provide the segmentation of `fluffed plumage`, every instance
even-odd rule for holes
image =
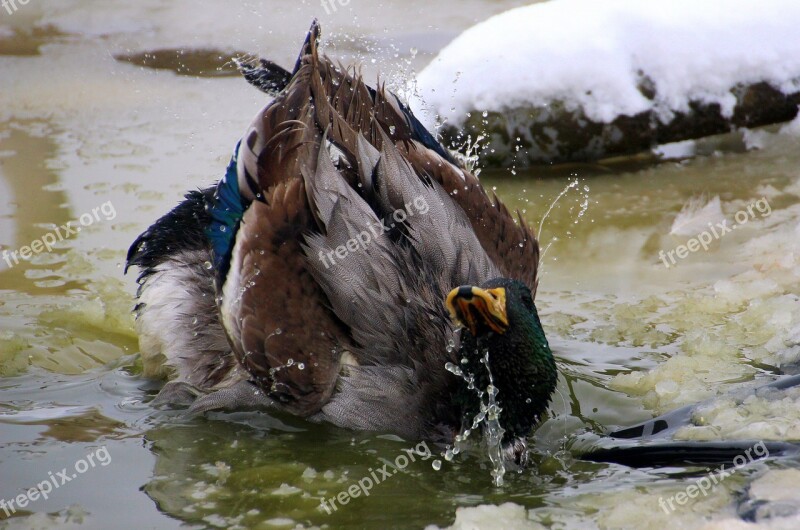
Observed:
[[[163,389],[158,401],[192,402],[192,411],[249,407],[273,408],[348,428],[394,432],[408,438],[450,442],[478,409],[478,398],[462,379],[446,369],[447,362],[470,368],[478,385],[489,384],[477,359],[488,350],[511,456],[520,461],[525,438],[546,409],[556,382],[556,369],[532,300],[537,284],[538,243],[520,215],[515,219],[497,197],[486,194],[476,177],[461,167],[397,98],[383,86],[369,88],[355,70],[336,65],[318,52],[319,26],[314,23],[291,73],[266,60],[240,63],[246,79],[275,98],[255,119],[239,144],[225,176],[216,188],[187,195],[187,200],[141,235],[129,250],[128,264],[142,268],[136,313],[146,374],[170,372],[174,380]],[[458,333],[447,312],[471,325]]]

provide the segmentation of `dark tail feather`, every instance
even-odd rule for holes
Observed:
[[[265,59],[239,58],[235,59],[237,65],[244,78],[255,87],[271,96],[275,96],[287,87],[293,77],[299,70],[304,56],[314,52],[322,30],[316,18],[312,24],[302,47],[298,59],[292,72],[271,61]]]
[[[315,55],[317,47],[321,34],[321,27],[316,17],[312,22],[308,33],[301,49],[292,74],[293,75],[297,74],[301,67],[304,56],[309,55]]]
[[[208,248],[209,243],[205,234],[210,218],[206,210],[206,205],[213,196],[214,188],[203,190],[191,191],[185,195],[185,200],[159,219],[135,240],[128,250],[124,272],[132,266],[141,268],[139,280],[150,274],[156,266],[162,263],[180,251],[202,250]]]
[[[248,60],[239,58],[235,60],[240,71],[246,80],[255,87],[271,96],[275,96],[287,87],[292,77],[292,73],[280,66],[266,59]]]

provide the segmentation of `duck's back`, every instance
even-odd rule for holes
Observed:
[[[396,419],[437,404],[437,395],[448,392],[445,364],[452,356],[452,331],[441,301],[453,286],[482,283],[497,276],[517,278],[535,290],[538,244],[523,221],[514,219],[498,200],[489,198],[473,175],[462,169],[395,96],[383,88],[371,89],[354,73],[317,54],[318,26],[313,25],[294,71],[269,90],[280,89],[274,101],[259,114],[238,146],[232,163],[212,198],[206,197],[207,216],[199,220],[213,264],[205,276],[219,306],[220,320],[207,329],[222,330],[238,363],[231,364],[229,352],[219,352],[237,379],[250,379],[276,406],[299,415],[314,416],[346,427],[391,430],[411,436],[432,427],[413,421],[398,427]]]

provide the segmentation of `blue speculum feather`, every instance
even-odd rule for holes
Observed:
[[[398,100],[401,109],[408,119],[410,123],[410,126],[417,138],[424,146],[433,150],[443,158],[451,163],[455,163],[455,161],[450,153],[442,147],[442,146],[434,137],[419,121],[403,103]]]
[[[220,283],[224,283],[230,264],[230,259],[235,240],[235,236],[247,205],[242,199],[239,188],[237,169],[238,154],[241,141],[236,147],[225,174],[218,184],[214,198],[214,204],[210,205],[208,210],[211,217],[211,222],[205,231],[212,245],[214,260],[214,264]]]

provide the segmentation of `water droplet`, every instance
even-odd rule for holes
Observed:
[[[442,466],[442,462],[441,461],[437,459],[432,462],[432,467],[435,471],[439,471],[440,470]]]
[[[445,364],[445,368],[450,372],[458,376],[463,376],[463,372],[462,371],[459,367],[452,363],[449,362]]]
[[[205,261],[204,263],[204,267],[208,270],[212,269],[213,265],[210,261]]]

